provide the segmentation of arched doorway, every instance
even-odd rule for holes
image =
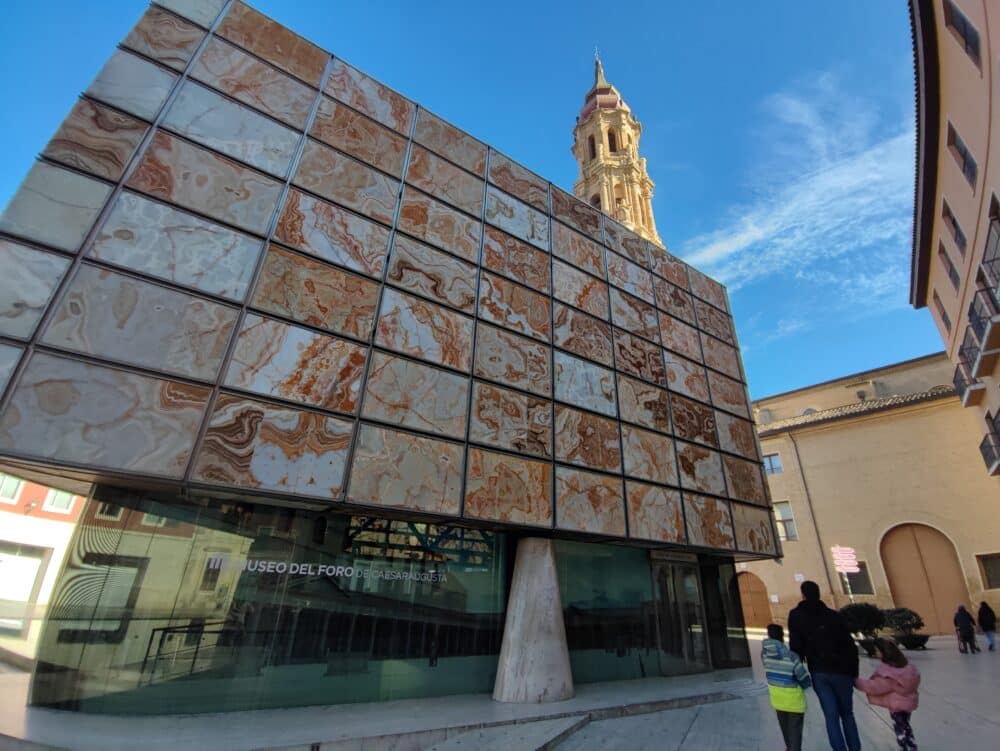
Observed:
[[[766,587],[759,577],[749,572],[740,572],[737,577],[741,602],[744,618],[745,626],[749,628],[765,628],[772,620],[770,603]]]
[[[954,546],[946,536],[932,527],[923,524],[909,523],[892,528],[884,537],[881,543],[880,551],[895,606],[912,609],[921,615],[930,633],[953,633],[952,617],[959,603],[970,605],[969,594]]]

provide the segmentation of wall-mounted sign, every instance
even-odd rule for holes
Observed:
[[[794,579],[797,583],[801,583],[805,581],[805,577],[804,574],[798,572],[794,574]]]
[[[854,573],[859,573],[860,569],[858,565],[856,553],[853,548],[840,546],[832,546],[831,551],[836,571],[843,574]]]

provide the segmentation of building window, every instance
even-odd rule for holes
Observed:
[[[617,138],[615,132],[612,130],[608,130],[608,137],[609,151],[613,153],[617,152]]]
[[[773,502],[773,510],[775,518],[778,537],[783,541],[796,541],[798,537],[790,502],[786,501]]]
[[[948,255],[943,245],[939,243],[938,256],[954,289],[958,292],[961,282],[961,278],[955,266]]]
[[[947,202],[943,202],[942,211],[942,219],[948,228],[961,255],[964,257],[967,244],[966,236],[957,221]]]
[[[95,518],[110,521],[116,521],[121,518],[123,507],[113,503],[107,502],[100,502],[95,513]]]
[[[950,333],[951,329],[951,320],[938,294],[935,289],[932,293],[933,301],[938,314],[946,330]]]
[[[217,553],[213,553],[207,557],[203,574],[199,589],[203,592],[213,592],[216,588],[223,565],[224,555]]]
[[[841,574],[842,587],[844,594],[864,595],[874,595],[874,591],[869,574],[866,563],[862,561],[858,561],[858,567],[860,570],[856,573]]]
[[[595,207],[599,209],[601,208],[601,198],[599,194],[594,194],[590,200],[590,204]]]
[[[995,554],[978,555],[977,559],[979,563],[984,587],[988,589],[1000,589],[1000,553],[993,553]]]
[[[4,473],[0,473],[0,502],[12,504],[16,502],[22,486],[23,482],[20,478],[10,475]]]
[[[978,32],[968,19],[958,9],[952,0],[944,0],[944,16],[946,25],[964,48],[969,57],[979,66],[980,62],[980,42]]]
[[[71,511],[74,497],[72,493],[61,491],[54,489],[50,489],[43,506],[44,510],[60,513],[67,514]]]
[[[778,453],[764,455],[763,461],[766,474],[778,474],[783,472],[780,456]]]
[[[154,527],[164,527],[168,520],[164,517],[149,513],[144,513],[140,521],[141,526]]]
[[[588,137],[589,158],[593,160],[597,157],[596,149],[595,140],[593,135]]]
[[[977,165],[968,148],[962,140],[953,126],[949,122],[948,129],[948,147],[961,170],[972,187],[975,188],[977,176]]]

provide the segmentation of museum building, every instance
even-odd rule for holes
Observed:
[[[161,0],[149,7],[63,121],[0,218],[0,558],[7,573],[0,615],[0,662],[30,674],[30,704],[81,712],[123,714],[214,712],[492,691],[498,701],[548,701],[570,696],[576,683],[697,672],[749,664],[735,571],[737,562],[779,555],[728,297],[723,287],[663,249],[652,216],[652,184],[638,150],[641,127],[599,63],[573,132],[581,176],[572,195],[239,1]],[[32,482],[77,489],[61,496],[24,496]]]

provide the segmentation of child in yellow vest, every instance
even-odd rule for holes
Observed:
[[[785,645],[783,628],[777,624],[770,624],[767,628],[768,639],[763,640],[761,655],[772,705],[776,711],[778,720],[786,745],[787,751],[801,751],[802,735],[806,706],[805,689],[812,685],[809,673],[797,655]]]

